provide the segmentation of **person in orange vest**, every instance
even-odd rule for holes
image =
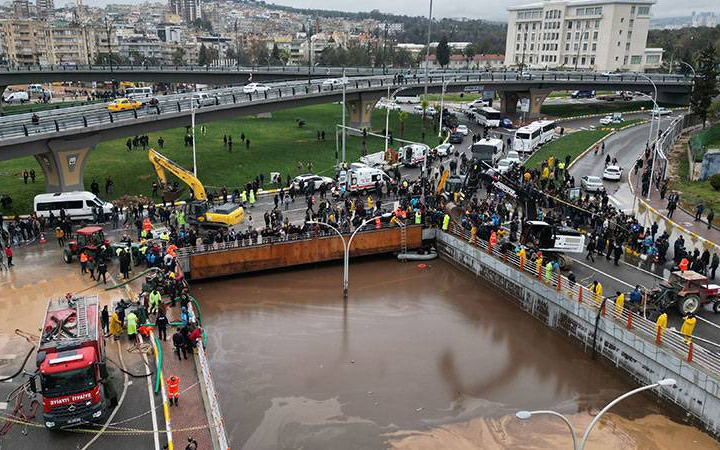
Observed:
[[[177,252],[176,252],[178,247],[174,244],[170,244],[167,249],[167,253],[171,255],[172,257],[176,257],[177,256]]]
[[[375,228],[377,229],[381,228],[381,220],[380,216],[377,216],[375,219]]]
[[[167,386],[168,390],[168,398],[170,406],[172,406],[174,401],[175,406],[178,406],[179,396],[179,386],[180,378],[176,376],[172,375],[166,381]]]
[[[79,257],[81,268],[81,274],[83,274],[87,273],[87,269],[88,257],[87,255],[84,251],[80,253]]]
[[[146,217],[143,221],[142,226],[143,231],[149,232],[151,230],[152,226],[149,218]]]
[[[685,271],[688,269],[689,263],[689,262],[687,258],[683,258],[678,266],[680,270],[684,272]]]
[[[497,243],[497,236],[495,231],[493,230],[490,235],[489,242],[491,246],[495,246]]]

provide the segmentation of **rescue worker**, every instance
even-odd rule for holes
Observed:
[[[545,280],[546,284],[550,284],[552,280],[552,277],[553,265],[551,261],[547,261],[549,262],[545,265]]]
[[[178,406],[179,396],[179,384],[180,378],[176,376],[172,375],[166,381],[168,392],[168,400],[171,407],[174,401],[175,406]]]
[[[157,314],[158,312],[159,305],[162,299],[161,295],[157,289],[154,289],[149,296],[149,314]]]
[[[656,321],[656,329],[661,339],[664,334],[665,330],[667,326],[668,317],[666,312],[663,311],[658,317]]]
[[[253,189],[251,189],[249,193],[249,202],[251,207],[254,207],[254,203],[256,202],[255,193]]]
[[[173,334],[172,339],[175,351],[177,355],[179,360],[182,360],[181,355],[181,351],[183,356],[187,361],[187,351],[186,346],[185,339],[181,332],[180,333],[180,328],[177,328],[175,333]]]
[[[131,312],[127,316],[127,332],[129,340],[134,343],[136,339],[138,318],[135,312]]]
[[[682,259],[679,265],[678,264],[679,269],[683,272],[687,270],[688,270],[689,262],[687,258],[682,258]]]
[[[56,227],[55,233],[58,243],[60,247],[63,247],[65,243],[65,233],[61,227]]]
[[[80,254],[79,258],[81,267],[81,274],[83,274],[87,273],[87,269],[88,257],[84,250]]]
[[[591,289],[594,294],[595,301],[597,306],[601,305],[603,290],[603,288],[600,282],[594,279]]]
[[[116,310],[110,315],[110,320],[109,331],[111,335],[113,335],[115,340],[119,339],[119,337],[122,332],[122,323]]]
[[[422,224],[422,214],[420,210],[421,209],[417,209],[415,213],[415,224],[418,225]]]
[[[624,294],[619,291],[616,292],[615,307],[615,314],[617,318],[621,317],[623,311],[625,298]]]
[[[241,198],[242,206],[245,207],[247,203],[247,193],[244,189],[241,193],[240,198]]]
[[[450,217],[449,214],[446,213],[443,218],[442,230],[445,231],[447,231],[449,226],[450,221]]]
[[[691,313],[685,317],[681,328],[681,332],[685,337],[685,343],[690,344],[692,340],[692,336],[697,320],[695,314]]]
[[[159,339],[163,341],[167,341],[166,340],[167,331],[166,331],[169,321],[164,311],[160,309],[157,316],[155,323],[157,328],[158,334]]]

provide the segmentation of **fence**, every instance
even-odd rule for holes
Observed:
[[[660,165],[654,170],[661,174],[662,179],[667,179],[668,161],[668,156],[674,144],[685,131],[689,128],[697,126],[702,124],[702,120],[698,115],[688,114],[675,119],[661,134],[659,128],[656,133],[657,137],[654,141],[657,151],[657,155],[660,159],[655,163]],[[651,120],[651,127],[653,126]]]
[[[653,343],[663,352],[667,352],[691,362],[716,376],[720,376],[720,356],[700,346],[686,343],[684,336],[671,330],[658,331],[655,323],[626,307],[617,308],[613,299],[596,295],[592,290],[578,283],[573,283],[564,276],[554,271],[550,273],[550,278],[546,278],[545,265],[539,265],[534,261],[522,259],[513,251],[502,251],[500,245],[489,246],[488,242],[471,235],[465,230],[453,223],[449,230],[451,234],[479,248],[508,265],[533,278],[539,283],[543,283],[577,302],[580,307],[586,308],[600,314],[602,320],[613,320],[626,324],[627,329],[648,342]]]
[[[200,373],[205,389],[208,405],[210,411],[212,432],[218,443],[219,450],[229,450],[229,446],[223,418],[220,409],[219,401],[217,395],[214,385],[213,379],[202,340],[198,340],[197,346],[198,350],[197,354],[200,365]]]

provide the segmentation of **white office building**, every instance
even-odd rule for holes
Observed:
[[[505,66],[536,68],[559,68],[604,71],[643,71],[647,69],[661,67],[663,49],[646,48],[647,37],[651,15],[651,6],[655,4],[655,0],[543,0],[542,2],[510,7],[505,57]]]

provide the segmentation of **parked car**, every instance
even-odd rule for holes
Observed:
[[[624,120],[621,113],[613,113],[615,114],[607,115],[601,119],[600,120],[600,124],[606,125],[622,123]]]
[[[602,178],[605,180],[620,181],[623,171],[622,167],[616,166],[607,166],[604,171]]]
[[[498,173],[503,174],[510,170],[510,169],[514,163],[513,161],[506,158],[503,158],[498,161],[495,169]]]
[[[270,88],[269,86],[258,83],[251,83],[244,86],[243,87],[243,92],[247,94],[249,94],[267,92]]]
[[[596,176],[583,176],[581,179],[581,186],[583,190],[590,193],[594,193],[603,192],[605,189],[601,178]]]
[[[346,85],[348,80],[344,79],[330,78],[332,79],[327,79],[322,82],[322,86],[326,86],[329,87]]]
[[[579,90],[571,93],[571,98],[575,99],[590,98],[594,98],[595,96],[595,91],[587,90]]]
[[[16,91],[18,92],[13,92],[3,98],[4,102],[9,104],[16,103],[21,103],[19,104],[25,103],[29,101],[29,96],[27,92],[21,91]]]
[[[447,143],[439,145],[435,148],[437,155],[442,157],[447,156],[453,154],[455,150],[454,145]]]
[[[464,136],[467,136],[469,132],[467,125],[461,124],[456,127],[456,133],[460,133]]]
[[[300,175],[294,178],[293,183],[296,189],[300,189],[301,181],[305,189],[308,183],[312,183],[313,191],[318,190],[324,185],[329,188],[333,185],[334,181],[333,179],[329,177],[312,174],[303,174],[305,175]]]
[[[191,99],[195,102],[198,107],[215,105],[215,98],[211,96],[205,92],[194,92]]]
[[[108,103],[107,109],[112,112],[136,109],[142,107],[142,102],[136,100],[132,100],[127,98],[121,98],[116,100],[109,104]]]
[[[501,118],[499,126],[506,129],[513,129],[514,127],[513,123],[511,119],[506,117],[502,117],[504,118]]]
[[[521,161],[519,154],[517,151],[509,151],[506,156],[505,159],[507,159],[511,161],[519,164]]]
[[[461,133],[456,132],[451,134],[450,134],[448,142],[451,144],[461,144],[463,141],[465,136]]]

